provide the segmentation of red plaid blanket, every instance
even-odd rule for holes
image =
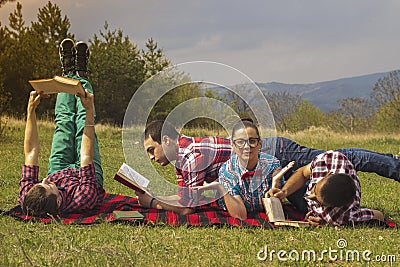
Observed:
[[[56,216],[52,217],[44,218],[23,215],[19,205],[8,211],[2,212],[3,215],[9,215],[18,219],[25,220],[30,220],[48,223],[54,221],[66,224],[88,224],[99,223],[105,221],[117,221],[113,211],[130,211],[134,210],[139,212],[144,215],[143,223],[149,223],[154,224],[161,223],[173,226],[187,225],[194,226],[226,225],[239,226],[252,226],[268,228],[273,228],[272,224],[268,222],[268,218],[265,213],[249,214],[247,220],[241,221],[230,216],[229,213],[220,208],[215,201],[209,204],[198,207],[195,212],[189,215],[179,215],[174,212],[154,209],[141,208],[136,198],[115,194],[110,194],[106,193],[104,199],[103,204],[98,208],[89,212],[81,214],[64,214],[60,217]],[[293,220],[301,220],[301,214],[292,206],[288,205],[284,205],[284,209],[287,217]],[[136,221],[131,218],[121,218],[117,220],[132,221]]]
[[[274,225],[268,222],[268,217],[264,212],[248,214],[248,219],[241,221],[230,216],[229,213],[220,208],[215,201],[209,204],[198,207],[195,212],[189,215],[179,215],[170,211],[142,208],[138,203],[137,199],[132,197],[115,194],[110,194],[106,193],[102,205],[96,209],[86,213],[80,214],[64,214],[60,217],[58,216],[43,218],[23,215],[19,205],[8,211],[0,211],[1,215],[8,215],[24,221],[36,221],[45,223],[49,223],[54,221],[66,224],[89,224],[100,223],[106,221],[125,221],[137,223],[157,224],[159,223],[174,226],[186,225],[193,226],[202,226],[223,225],[243,227],[262,227],[272,229]],[[130,218],[121,218],[117,219],[112,211],[137,211],[144,215],[144,219],[140,221]],[[285,217],[291,220],[302,220],[302,215],[288,202],[283,205]],[[388,221],[384,226],[392,228],[397,228],[396,224]]]

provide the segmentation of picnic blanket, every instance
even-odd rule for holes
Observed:
[[[182,215],[169,211],[154,209],[142,208],[139,204],[137,198],[115,194],[106,193],[102,205],[95,209],[85,213],[63,214],[60,216],[55,216],[43,218],[23,215],[21,207],[19,205],[7,211],[0,211],[1,215],[7,215],[23,221],[34,221],[46,223],[56,222],[66,224],[91,224],[104,222],[106,221],[111,222],[124,221],[128,222],[150,224],[154,225],[159,224],[174,226],[186,225],[189,226],[218,226],[261,227],[269,229],[275,228],[274,224],[268,221],[268,216],[263,212],[248,214],[247,220],[241,220],[231,217],[228,212],[224,210],[214,201],[208,204],[197,207],[194,213],[187,215]],[[297,211],[295,207],[288,203],[284,203],[283,206],[285,217],[291,220],[302,220],[303,217],[301,213]],[[138,220],[131,218],[116,218],[113,211],[137,211],[144,215],[143,220]],[[397,228],[396,224],[388,221],[383,225],[386,227]]]
[[[144,215],[144,219],[140,223],[163,224],[174,226],[186,225],[191,226],[200,226],[227,225],[243,227],[255,227],[274,228],[273,224],[268,222],[268,217],[264,212],[248,214],[248,219],[243,221],[230,216],[228,212],[224,210],[214,201],[208,204],[197,207],[194,213],[187,215],[182,215],[169,211],[144,208],[140,207],[136,198],[117,194],[112,194],[106,193],[102,205],[96,209],[83,214],[64,214],[57,216],[43,218],[23,215],[19,205],[7,211],[3,211],[1,215],[8,215],[21,220],[37,221],[45,223],[55,222],[54,221],[65,224],[89,224],[98,223],[106,221],[125,221],[137,222],[137,220],[130,218],[120,218],[117,220],[112,211],[137,211]],[[302,216],[293,206],[285,204],[284,209],[287,218],[294,220],[301,220]]]

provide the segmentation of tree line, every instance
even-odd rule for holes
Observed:
[[[15,9],[9,16],[9,25],[0,25],[0,115],[24,116],[29,93],[32,89],[27,80],[45,78],[61,74],[61,64],[59,60],[58,49],[60,42],[65,38],[74,39],[74,34],[70,32],[71,23],[68,17],[64,15],[59,7],[49,1],[46,5],[39,9],[36,20],[29,25],[26,24],[22,15],[22,4],[18,2]],[[91,53],[88,67],[90,80],[95,90],[95,100],[98,122],[121,126],[125,111],[130,100],[135,92],[149,77],[171,66],[171,61],[166,57],[156,41],[149,37],[143,49],[139,49],[137,45],[119,29],[110,29],[106,21],[101,29],[88,40]],[[377,130],[390,132],[399,129],[400,119],[400,71],[393,71],[387,76],[377,81],[371,95],[363,98],[345,98],[339,101],[337,110],[325,113],[298,95],[292,94],[288,91],[265,94],[275,119],[277,130],[281,132],[294,132],[303,130],[312,126],[319,127],[328,127],[335,130],[352,132]],[[229,104],[240,116],[249,116],[253,114],[242,100],[233,94],[227,93],[223,95],[201,90],[201,86],[194,84],[187,84],[170,91],[158,101],[150,114],[149,120],[165,118],[176,105],[194,97],[203,96],[215,98]],[[55,97],[45,101],[38,107],[38,114],[43,118],[53,116]],[[190,123],[193,127],[215,127],[216,123],[201,118]],[[174,77],[177,85],[191,78],[186,75],[178,72]],[[15,0],[0,0],[0,7],[6,3]],[[1,118],[0,125],[0,134],[5,121]]]
[[[400,126],[400,71],[396,70],[391,72],[386,76],[377,80],[374,86],[371,94],[361,98],[348,97],[338,101],[337,110],[325,113],[321,110],[302,98],[300,95],[293,95],[288,92],[268,93],[266,97],[276,121],[277,130],[283,132],[295,132],[307,129],[312,126],[329,128],[336,131],[343,132],[359,133],[370,132],[382,132],[384,133],[397,132]]]

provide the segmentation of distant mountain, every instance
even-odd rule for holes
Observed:
[[[300,94],[302,98],[307,100],[311,103],[325,112],[338,109],[338,100],[349,97],[368,98],[373,90],[375,83],[381,78],[387,76],[389,72],[384,72],[382,73],[378,73],[334,80],[322,82],[306,84],[289,84],[273,82],[267,83],[256,83],[264,94],[270,92],[286,91],[295,94]]]

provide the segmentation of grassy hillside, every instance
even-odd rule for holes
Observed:
[[[400,264],[400,235],[397,229],[384,229],[377,227],[324,227],[308,229],[286,229],[266,230],[257,228],[211,227],[204,228],[139,225],[133,225],[121,223],[104,223],[89,226],[31,223],[24,223],[8,217],[0,217],[0,266],[160,266],[223,266],[266,265],[270,264],[270,253],[274,267],[279,263],[277,252],[283,249],[293,257],[305,250],[313,250],[319,255],[325,250],[338,250],[344,255],[341,260],[339,254],[333,254],[331,260],[327,254],[319,261],[293,261],[289,260],[284,263],[290,266],[312,266],[318,264],[340,266],[359,266],[367,264],[361,258],[361,253],[370,251],[371,266],[378,265],[377,260],[386,261],[383,266],[390,266],[389,261],[396,261],[393,266]],[[17,202],[21,165],[23,161],[23,148],[24,122],[9,120],[5,137],[0,139],[0,208],[4,210],[13,207]],[[381,136],[359,135],[355,136],[335,135],[323,129],[313,129],[306,132],[286,136],[295,140],[302,144],[322,149],[333,149],[343,147],[360,147],[377,151],[400,154],[400,135]],[[387,218],[400,224],[399,198],[400,183],[372,174],[360,173],[362,189],[362,205],[381,210]],[[133,195],[132,191],[112,179],[119,166],[124,160],[122,150],[120,129],[103,126],[95,126],[99,137],[101,153],[105,175],[105,188],[107,192]],[[53,128],[53,124],[41,122],[39,126],[41,145],[40,167],[42,176],[46,172]],[[344,257],[349,250],[360,252],[360,262]],[[170,179],[174,179],[172,166],[162,170]],[[337,246],[338,239],[346,239],[347,247],[340,250]],[[268,258],[261,262],[256,255],[262,258],[266,247],[268,251]]]

